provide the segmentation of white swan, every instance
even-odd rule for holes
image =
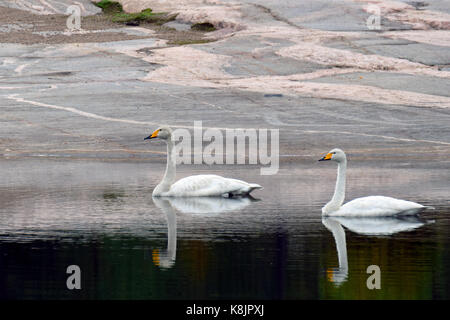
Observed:
[[[175,182],[176,172],[176,160],[174,156],[174,151],[175,145],[172,139],[172,129],[168,127],[161,127],[143,140],[156,138],[163,139],[167,144],[167,164],[165,174],[161,182],[155,188],[153,192],[153,196],[181,197],[227,196],[236,196],[247,195],[255,189],[263,189],[259,184],[251,184],[241,180],[226,178],[215,175],[197,175],[186,177]]]
[[[411,215],[416,214],[426,208],[432,208],[414,202],[382,196],[372,196],[355,199],[343,205],[345,194],[346,173],[347,161],[344,151],[336,148],[332,150],[318,161],[332,160],[338,162],[338,171],[335,191],[332,200],[325,205],[322,209],[322,214],[330,216],[391,216],[400,214],[405,215]]]

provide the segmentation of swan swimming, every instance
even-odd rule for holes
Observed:
[[[159,138],[167,142],[167,164],[165,174],[161,182],[155,188],[152,195],[155,197],[161,196],[168,197],[195,197],[218,196],[230,197],[235,196],[244,196],[256,189],[262,189],[262,186],[235,179],[226,178],[216,175],[196,175],[183,178],[175,182],[176,172],[176,160],[174,154],[175,145],[172,139],[172,129],[168,127],[160,127],[143,140]]]
[[[345,194],[346,173],[347,161],[345,152],[337,148],[332,150],[318,161],[323,161],[332,160],[338,162],[338,171],[334,195],[332,199],[322,209],[322,214],[329,216],[381,216],[408,215],[414,215],[427,208],[432,208],[414,202],[382,196],[370,196],[355,199],[343,205]]]

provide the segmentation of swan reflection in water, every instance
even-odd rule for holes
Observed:
[[[322,217],[322,223],[334,236],[338,257],[339,268],[327,269],[327,276],[328,280],[339,286],[348,279],[348,265],[346,239],[345,231],[343,227],[357,234],[371,236],[388,236],[397,233],[411,231],[421,227],[426,224],[434,222],[432,221],[425,221],[416,216],[379,217]]]
[[[154,264],[163,269],[171,268],[175,264],[176,256],[177,234],[177,226],[176,211],[187,214],[200,215],[216,215],[222,213],[240,210],[252,203],[259,200],[248,196],[244,197],[227,198],[221,197],[153,197],[152,199],[155,205],[165,213],[168,231],[167,248],[165,251],[153,250],[152,257]]]

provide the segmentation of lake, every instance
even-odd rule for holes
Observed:
[[[413,218],[343,219],[321,217],[321,208],[332,196],[336,175],[336,165],[303,159],[282,164],[277,175],[261,176],[257,166],[179,166],[178,177],[209,172],[260,184],[265,188],[253,193],[254,199],[242,198],[152,199],[151,192],[163,174],[165,163],[147,163],[141,160],[98,161],[93,159],[40,158],[36,155],[28,158],[2,158],[0,162],[0,299],[322,299],[450,299],[450,214],[448,193],[450,177],[446,162],[427,163],[405,159],[404,163],[387,160],[349,162],[346,200],[367,195],[384,195],[414,201],[436,207]],[[368,289],[366,282],[370,275],[366,271],[371,264],[380,267],[381,289]],[[72,265],[79,266],[81,289],[68,290],[66,282],[70,274],[66,269]]]

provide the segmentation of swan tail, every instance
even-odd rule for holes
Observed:
[[[228,192],[228,197],[237,196],[248,196],[254,190],[259,189],[263,189],[263,187],[257,184],[249,184],[248,188],[242,188],[242,189],[230,192]]]
[[[264,188],[258,184],[250,184],[250,187],[248,193],[252,192],[253,190],[262,189]]]
[[[435,207],[431,206],[424,206],[424,209],[427,210],[435,210]]]

